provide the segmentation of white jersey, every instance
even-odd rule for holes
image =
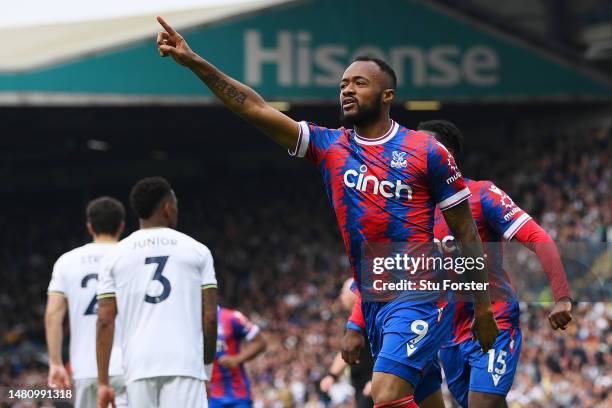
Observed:
[[[98,299],[115,296],[123,332],[122,344],[126,383],[140,379],[164,376],[185,376],[206,380],[203,361],[202,289],[217,287],[212,256],[208,248],[191,237],[170,228],[150,228],[137,231],[121,241],[103,261],[98,288]]]
[[[54,265],[52,277],[48,289],[49,295],[61,295],[65,297],[68,303],[70,330],[70,360],[74,379],[82,379],[97,378],[96,347],[96,332],[97,312],[96,289],[99,273],[101,259],[108,254],[116,244],[112,243],[89,243],[66,253],[59,258]],[[120,344],[120,331],[116,331],[115,339],[112,350],[109,371],[110,376],[122,375],[122,358]]]

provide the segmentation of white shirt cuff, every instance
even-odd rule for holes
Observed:
[[[522,226],[530,220],[532,218],[526,213],[524,213],[518,218],[514,221],[512,223],[504,233],[503,236],[506,240],[510,241]]]
[[[455,206],[471,196],[471,193],[468,187],[463,188],[465,189],[459,191],[451,196],[438,203],[439,208],[442,211],[449,209]]]
[[[206,378],[206,380],[211,381],[212,379],[213,363],[209,364],[205,364],[204,367],[205,374]]]
[[[296,146],[294,150],[289,150],[288,153],[292,156],[300,157],[300,158],[305,156],[308,147],[310,136],[310,131],[307,122],[301,121],[299,124],[299,132],[297,141]]]
[[[257,336],[256,335],[260,332],[260,328],[256,325],[252,325],[254,326],[249,331],[245,337],[246,341],[250,341]]]

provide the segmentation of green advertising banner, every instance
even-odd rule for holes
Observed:
[[[266,97],[295,101],[336,101],[339,79],[348,63],[359,54],[381,57],[393,66],[398,76],[398,95],[400,99],[426,99],[449,100],[497,98],[501,100],[610,97],[611,91],[608,85],[560,60],[480,24],[426,2],[405,0],[366,1],[305,0],[298,1],[204,26],[182,30],[194,50],[229,74],[253,87]],[[159,57],[152,38],[122,49],[90,55],[59,65],[33,71],[0,74],[0,92],[27,92],[162,97],[173,96],[181,98],[205,97],[211,95],[189,71]]]

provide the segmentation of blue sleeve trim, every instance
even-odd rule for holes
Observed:
[[[362,328],[358,325],[355,323],[351,321],[348,321],[346,325],[346,329],[348,329],[356,331],[362,334],[363,332]]]

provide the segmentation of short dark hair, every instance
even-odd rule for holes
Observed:
[[[130,204],[137,216],[141,219],[146,219],[150,218],[163,200],[172,194],[172,190],[168,181],[161,177],[148,177],[137,182],[132,189],[130,195]]]
[[[93,230],[96,234],[116,234],[125,218],[125,210],[123,204],[114,198],[108,196],[104,196],[95,199],[89,202],[86,208],[86,219],[88,223],[90,223]]]
[[[365,56],[359,56],[354,59],[353,62],[363,61],[367,61],[376,63],[380,69],[382,71],[388,76],[391,81],[392,89],[396,89],[397,85],[397,77],[392,67],[385,62],[381,59],[363,55]]]
[[[464,138],[462,133],[456,125],[449,121],[438,119],[440,120],[433,120],[422,122],[418,124],[418,130],[422,130],[434,133],[437,140],[450,150],[453,155],[458,155],[462,154],[464,146]]]

